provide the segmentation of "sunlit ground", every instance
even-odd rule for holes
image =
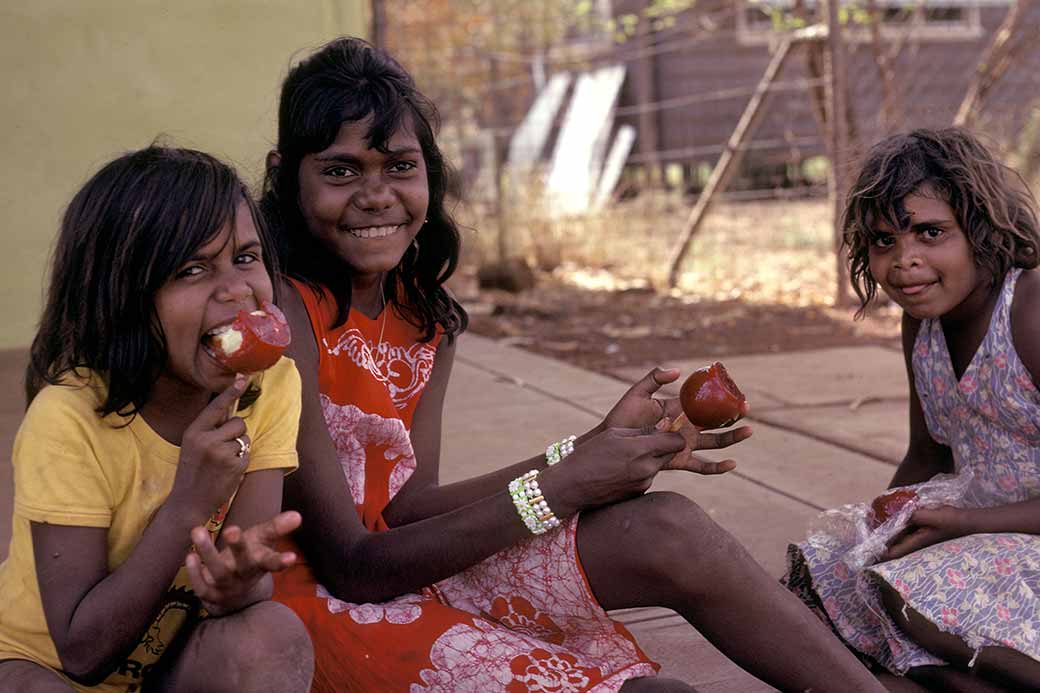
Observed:
[[[675,293],[689,300],[708,299],[717,300],[736,299],[756,303],[778,303],[791,306],[833,306],[836,290],[836,268],[829,208],[825,200],[721,202],[712,208],[688,250]],[[664,286],[673,247],[688,213],[688,206],[672,196],[654,195],[619,204],[603,214],[551,223],[523,217],[522,211],[510,215],[513,246],[561,278],[589,289],[614,290],[644,285]],[[493,220],[485,219],[469,224],[481,230],[465,241],[475,241],[485,255],[493,252],[496,235]]]

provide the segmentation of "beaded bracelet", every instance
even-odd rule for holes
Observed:
[[[546,449],[546,460],[548,466],[552,466],[558,463],[563,459],[574,451],[574,443],[577,437],[572,435],[562,440],[551,444]]]
[[[537,480],[538,470],[532,470],[511,481],[509,485],[509,492],[519,516],[531,533],[537,535],[560,526],[560,521],[553,513],[542,495]]]

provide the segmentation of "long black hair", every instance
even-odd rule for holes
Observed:
[[[423,332],[422,341],[429,341],[439,329],[450,337],[464,331],[469,321],[466,312],[442,286],[457,268],[461,243],[459,228],[444,204],[452,172],[434,138],[440,120],[435,106],[417,88],[410,74],[389,55],[358,38],[342,37],[329,42],[290,70],[282,85],[279,112],[277,149],[281,161],[268,169],[260,207],[277,235],[284,269],[290,276],[331,290],[337,304],[337,326],[346,321],[351,301],[351,283],[340,262],[323,249],[308,231],[298,203],[300,163],[305,156],[326,149],[334,142],[343,123],[373,118],[366,137],[369,147],[386,153],[388,140],[403,126],[409,126],[417,136],[426,165],[429,196],[427,219],[399,265],[390,272],[383,289],[387,303]],[[398,286],[405,296],[399,301]]]
[[[47,384],[58,384],[70,372],[87,368],[103,378],[107,386],[107,397],[97,410],[103,416],[116,412],[129,418],[139,411],[168,360],[167,344],[154,307],[156,293],[194,253],[235,220],[237,205],[246,203],[258,230],[268,272],[275,277],[277,256],[258,209],[233,169],[207,154],[192,150],[153,146],[126,154],[102,167],[73,198],[65,212],[53,256],[48,296],[37,334],[32,343],[25,381],[27,403]]]
[[[848,196],[842,219],[843,238],[849,252],[850,279],[861,302],[860,315],[877,293],[877,283],[869,270],[869,251],[879,232],[878,223],[883,220],[896,229],[908,228],[910,220],[903,203],[906,197],[926,187],[949,205],[972,248],[975,263],[987,273],[994,284],[1002,279],[1011,267],[1035,268],[1040,262],[1040,225],[1037,218],[1036,201],[1028,187],[1016,172],[1000,162],[975,136],[960,127],[938,130],[921,129],[889,137],[875,145],[868,153]]]

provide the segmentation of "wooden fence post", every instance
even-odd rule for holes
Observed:
[[[668,286],[674,288],[678,283],[679,272],[692,240],[717,196],[725,187],[744,154],[747,140],[764,114],[763,105],[770,89],[787,59],[793,44],[807,39],[811,40],[819,37],[819,31],[813,32],[811,27],[785,37],[777,49],[712,171],[706,184],[680,232],[669,261]]]
[[[849,280],[842,235],[841,220],[846,189],[848,142],[847,100],[848,92],[847,58],[838,9],[839,0],[827,0],[827,61],[828,77],[827,81],[829,113],[828,119],[831,162],[828,190],[832,213],[833,239],[836,267],[835,305],[845,306],[849,300]]]

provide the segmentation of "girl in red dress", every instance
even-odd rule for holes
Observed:
[[[398,63],[361,40],[336,39],[292,69],[282,86],[278,149],[271,153],[263,206],[281,235],[291,282],[284,305],[295,336],[291,350],[303,376],[304,400],[299,442],[300,470],[287,479],[285,503],[305,516],[297,539],[307,563],[279,576],[275,597],[294,608],[310,629],[316,652],[315,691],[580,691],[691,690],[681,682],[653,678],[657,670],[624,627],[610,619],[606,610],[658,604],[678,611],[742,667],[783,689],[881,690],[866,671],[797,599],[764,572],[738,543],[686,497],[645,491],[662,467],[720,474],[733,465],[701,463],[686,448],[724,448],[749,436],[747,427],[716,433],[689,432],[689,439],[654,427],[679,413],[678,401],[652,398],[678,371],[655,369],[627,392],[598,427],[579,437],[551,445],[545,454],[450,486],[438,483],[442,407],[458,336],[466,327],[466,312],[442,287],[459,259],[459,233],[444,204],[449,171],[433,136],[437,113]]]

